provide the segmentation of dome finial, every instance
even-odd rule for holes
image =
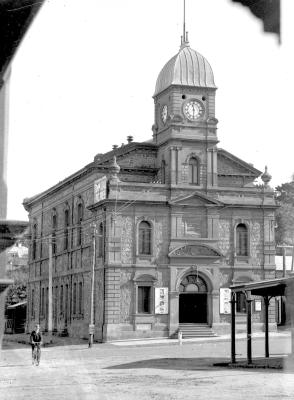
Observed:
[[[181,37],[181,47],[184,47],[189,46],[188,37],[188,32],[186,32],[186,21],[185,23],[186,15],[186,0],[183,0],[183,4],[184,8],[183,9],[183,35]]]
[[[270,181],[272,177],[268,172],[268,169],[266,165],[265,167],[265,171],[261,176],[261,178],[263,182],[265,187],[267,188]]]

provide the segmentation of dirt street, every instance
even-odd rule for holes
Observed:
[[[232,369],[221,367],[213,367],[213,363],[228,359],[230,352],[230,343],[217,341],[201,342],[186,342],[181,346],[174,343],[168,344],[156,343],[139,345],[121,344],[95,344],[91,350],[86,345],[56,346],[42,349],[42,359],[39,367],[31,366],[31,349],[25,345],[6,344],[1,352],[0,369],[0,400],[40,399],[45,400],[59,399],[132,400],[176,400],[181,399],[194,400],[199,398],[212,400],[233,399],[294,399],[294,377],[293,372],[269,369]],[[270,340],[271,354],[283,354],[290,351],[290,337],[277,337]],[[264,346],[263,340],[254,340],[252,353],[256,356],[263,356]],[[246,356],[246,340],[237,341],[237,357]]]

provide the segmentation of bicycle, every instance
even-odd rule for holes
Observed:
[[[34,365],[38,366],[40,362],[41,350],[41,342],[33,342],[31,343],[32,347],[32,365]]]

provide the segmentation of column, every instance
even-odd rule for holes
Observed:
[[[211,149],[207,149],[207,182],[208,186],[211,186],[212,184],[212,154]]]
[[[249,298],[248,297],[246,301],[247,303],[247,360],[248,364],[251,364],[252,362],[252,339],[251,320],[251,306],[252,300]]]
[[[213,148],[212,151],[212,186],[217,186],[218,182],[217,181],[217,148]]]
[[[265,357],[269,358],[269,323],[268,312],[269,304],[270,300],[268,296],[264,296],[263,299],[264,299],[265,313]]]
[[[178,149],[174,146],[170,148],[170,183],[172,184],[176,184],[177,182],[177,176],[176,178],[177,173],[176,156],[176,149]]]
[[[177,332],[179,324],[179,293],[176,291],[170,291],[169,296],[169,336],[171,336]]]
[[[236,356],[235,337],[235,313],[236,297],[236,293],[232,292],[231,295],[231,302],[230,300],[231,306],[231,363],[236,363]]]

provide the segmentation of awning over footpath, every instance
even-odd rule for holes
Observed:
[[[289,278],[276,278],[274,279],[255,282],[244,283],[240,284],[235,284],[230,287],[233,292],[251,292],[252,295],[261,296],[268,296],[272,297],[279,296],[283,296],[284,294],[286,285],[288,280],[294,280],[294,276]]]
[[[265,357],[269,358],[269,325],[268,310],[270,301],[272,297],[281,296],[289,296],[289,292],[293,294],[292,291],[286,290],[287,286],[293,287],[294,280],[294,276],[292,277],[286,277],[254,282],[235,284],[230,287],[231,291],[231,363],[236,364],[235,337],[235,315],[236,295],[238,292],[242,292],[246,295],[247,311],[247,363],[252,365],[252,344],[251,321],[251,306],[252,300],[251,295],[263,297],[264,303],[264,310],[265,316],[264,320],[265,326]]]

